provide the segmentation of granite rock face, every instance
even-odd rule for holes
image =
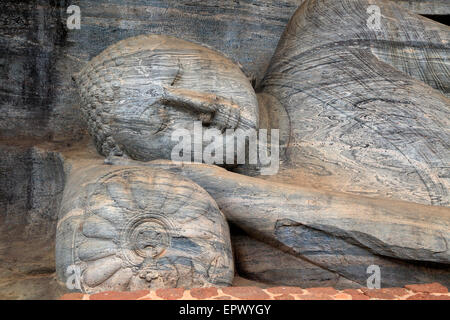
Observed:
[[[335,273],[352,282],[365,286],[367,278],[367,267],[373,264],[378,265],[385,273],[381,280],[383,286],[406,284],[412,278],[421,283],[437,280],[448,286],[450,267],[450,252],[447,246],[450,224],[449,209],[445,207],[421,205],[409,202],[377,199],[366,197],[326,191],[300,186],[277,183],[230,172],[218,167],[204,164],[177,164],[170,161],[153,161],[145,163],[115,157],[107,160],[109,164],[131,166],[145,166],[162,169],[187,177],[201,186],[214,198],[229,222],[235,224],[253,238],[322,268]],[[268,251],[267,257],[281,257],[282,253]],[[259,246],[249,243],[256,251],[260,251]],[[272,267],[273,272],[278,268]]]
[[[6,143],[0,146],[0,294],[0,299],[53,299],[62,293],[54,278],[55,266],[55,258],[54,247],[59,205],[65,185],[65,176],[63,168],[63,159],[59,153],[48,149],[44,146],[36,146],[32,143],[24,143],[22,140],[20,144]]]
[[[0,6],[0,104],[0,135],[7,138],[20,137],[28,137],[45,140],[67,140],[80,137],[84,131],[80,125],[76,106],[67,98],[67,84],[64,80],[69,66],[65,62],[64,47],[71,45],[67,42],[66,11],[69,1],[54,1],[40,0],[38,1],[1,1]]]
[[[242,66],[247,76],[253,80],[261,78],[280,37],[291,15],[302,1],[296,0],[271,1],[267,0],[221,1],[217,0],[204,2],[185,0],[94,1],[40,0],[31,2],[27,1],[5,0],[0,3],[2,27],[0,31],[0,88],[1,134],[8,137],[27,136],[56,141],[77,139],[86,132],[85,122],[80,121],[78,109],[80,103],[77,89],[73,84],[72,75],[80,71],[85,64],[109,46],[120,40],[144,34],[164,34],[208,46],[220,52]],[[66,11],[70,4],[79,5],[81,13],[81,28],[69,30],[65,24],[70,15]]]
[[[428,15],[450,15],[450,9],[447,0],[392,0],[397,4],[411,11],[419,14]]]
[[[85,124],[80,120],[78,112],[79,101],[77,91],[72,82],[72,75],[77,72],[91,59],[101,53],[104,49],[120,40],[143,34],[165,34],[208,46],[224,54],[240,65],[248,77],[256,82],[261,80],[278,43],[279,39],[289,20],[303,0],[239,0],[218,0],[202,1],[182,0],[141,0],[137,1],[121,0],[85,0],[76,2],[68,0],[39,0],[33,1],[5,0],[0,3],[0,18],[2,25],[0,29],[0,135],[7,137],[25,136],[54,141],[78,139],[85,131]],[[401,5],[423,14],[449,14],[447,0],[394,0]],[[68,16],[67,9],[71,4],[78,5],[81,11],[81,29],[68,30],[66,23]]]
[[[53,235],[52,228],[54,228],[58,219],[57,212],[64,188],[65,180],[63,169],[63,160],[58,152],[54,152],[41,148],[28,145],[19,146],[15,145],[0,145],[0,177],[2,182],[0,186],[0,201],[1,207],[0,214],[1,228],[16,226],[26,227],[27,231],[21,235],[25,238],[39,234],[44,235],[48,234],[50,239]]]
[[[223,215],[212,198],[200,187],[188,179],[164,171],[138,167],[91,166],[81,168],[72,168],[62,200],[56,238],[56,269],[58,278],[62,285],[69,283],[69,289],[77,289],[87,293],[112,290],[137,290],[149,288],[199,287],[216,285],[221,286],[231,285],[234,275],[234,270],[228,226]]]
[[[345,288],[360,287],[359,283],[351,281],[341,276],[337,273],[326,269],[305,259],[300,256],[296,256],[278,249],[273,246],[249,236],[244,233],[232,230],[232,242],[235,255],[236,270],[239,275],[248,279],[271,285],[311,287],[311,285],[337,288],[341,287]]]

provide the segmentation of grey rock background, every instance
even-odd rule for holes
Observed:
[[[9,137],[16,136],[30,136],[55,140],[75,139],[84,133],[84,126],[80,123],[77,110],[78,97],[71,78],[72,74],[79,71],[83,65],[110,45],[122,39],[141,34],[156,33],[177,36],[183,39],[205,44],[223,53],[242,65],[248,77],[261,77],[271,57],[280,36],[290,17],[302,0],[270,1],[266,0],[222,1],[151,0],[125,1],[120,0],[52,1],[48,0],[22,1],[7,0],[1,2],[0,19],[2,27],[0,34],[0,135]],[[65,25],[67,17],[66,8],[73,3],[81,8],[81,30],[68,30]]]
[[[56,230],[57,213],[62,196],[65,179],[62,160],[58,153],[25,144],[21,145],[0,145],[0,299],[43,299],[56,297],[60,291],[54,278],[55,266],[54,242]]]
[[[287,22],[302,0],[210,0],[206,1],[192,0],[45,0],[1,0],[0,8],[0,137],[35,137],[55,141],[78,139],[85,131],[78,115],[78,98],[71,77],[73,73],[79,71],[83,65],[110,45],[122,39],[142,34],[155,33],[170,35],[207,45],[223,53],[239,64],[250,79],[261,79]],[[450,8],[446,0],[395,0],[404,6],[425,14],[449,14]],[[67,15],[66,10],[73,3],[81,8],[81,30],[68,30],[66,26]]]
[[[399,4],[408,9],[420,14],[427,15],[450,15],[449,0],[394,0]]]

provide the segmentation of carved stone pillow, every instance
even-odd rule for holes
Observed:
[[[186,178],[161,170],[139,167],[108,166],[104,165],[79,169],[72,172],[64,192],[57,229],[56,248],[56,263],[58,278],[62,285],[89,293],[110,290],[136,290],[149,288],[180,287],[226,286],[231,284],[234,274],[233,261],[228,226],[224,216],[208,193],[196,184]]]

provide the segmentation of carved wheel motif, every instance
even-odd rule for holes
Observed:
[[[83,291],[89,292],[92,288],[103,284],[114,278],[122,278],[126,281],[134,275],[143,276],[150,281],[157,276],[147,276],[152,274],[151,270],[156,269],[157,260],[163,257],[166,251],[171,245],[171,236],[175,228],[170,217],[164,216],[166,201],[153,201],[147,197],[154,191],[166,186],[162,193],[170,191],[171,182],[164,173],[151,173],[147,171],[136,169],[120,169],[109,173],[96,181],[94,189],[88,195],[86,200],[85,217],[73,234],[73,263],[81,267]]]
[[[208,193],[190,180],[163,170],[154,170],[138,167],[111,167],[99,166],[80,172],[83,182],[75,181],[63,202],[67,204],[63,220],[59,226],[57,260],[62,262],[58,268],[65,271],[69,265],[78,268],[80,290],[86,293],[105,291],[130,291],[153,288],[182,287],[201,287],[209,285],[230,285],[234,272],[229,232],[224,216]],[[73,203],[82,204],[74,209]]]
[[[123,231],[121,236],[122,252],[123,256],[130,266],[137,266],[142,259],[156,259],[164,254],[165,250],[170,246],[170,236],[168,230],[170,230],[170,222],[162,216],[155,214],[141,214],[130,220]]]

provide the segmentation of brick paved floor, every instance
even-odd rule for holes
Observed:
[[[115,292],[111,291],[93,294],[72,293],[62,296],[60,300],[177,300],[200,300],[204,299],[227,300],[380,300],[450,300],[450,294],[445,286],[437,283],[429,284],[417,284],[407,285],[403,288],[361,289],[353,289],[337,290],[330,287],[305,289],[297,287],[275,287],[263,289],[254,286],[228,287],[217,288],[213,287],[209,288],[197,288],[189,290],[185,290],[181,288],[149,290],[144,290],[132,292]]]

